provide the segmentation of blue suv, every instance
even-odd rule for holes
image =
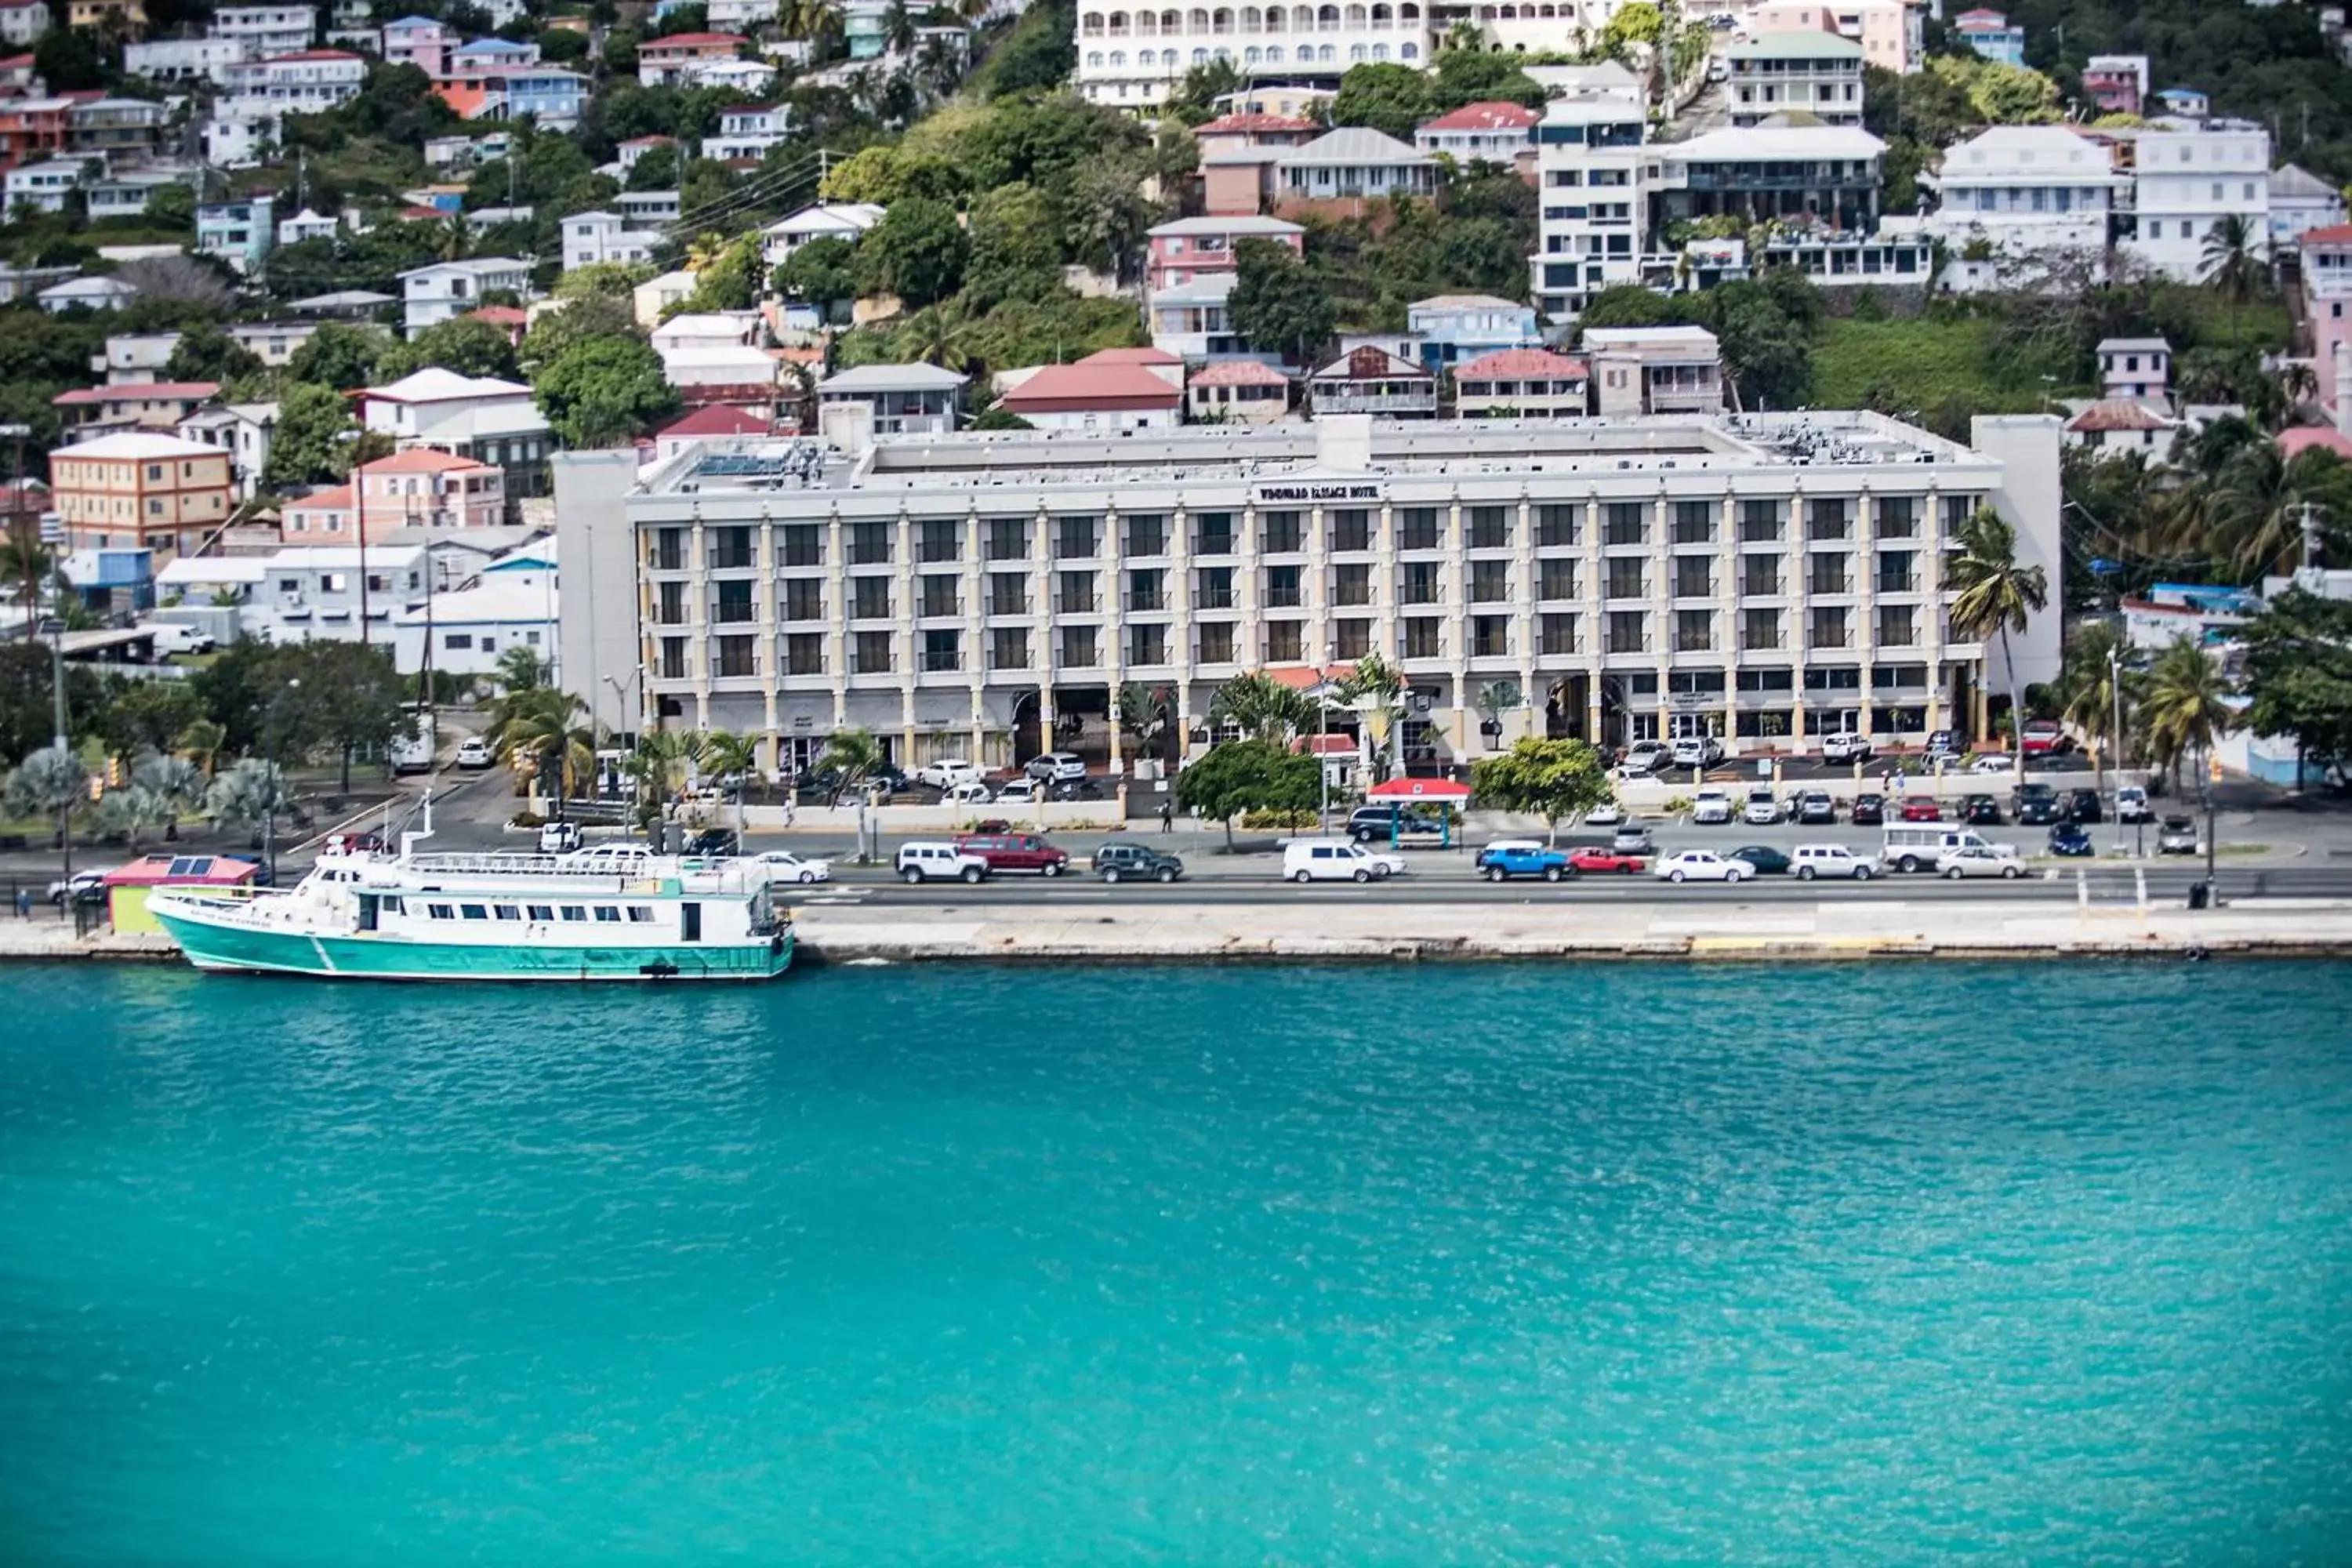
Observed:
[[[1531,841],[1500,841],[1491,844],[1480,852],[1475,863],[1481,874],[1489,881],[1500,881],[1517,877],[1538,877],[1548,881],[1559,881],[1572,874],[1568,854]]]

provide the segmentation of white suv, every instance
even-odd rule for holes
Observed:
[[[917,766],[908,774],[912,783],[944,790],[964,782],[979,779],[979,769],[970,761],[958,758],[941,758]]]
[[[1855,732],[1841,731],[1824,736],[1822,742],[1822,759],[1825,763],[1843,764],[1869,760],[1873,755],[1873,746],[1867,738]]]
[[[1780,820],[1781,813],[1780,805],[1768,786],[1758,785],[1750,788],[1747,796],[1743,813],[1744,823],[1753,826],[1773,826]]]
[[[1694,825],[1727,825],[1733,820],[1734,809],[1728,794],[1721,788],[1709,787],[1699,790],[1694,797],[1689,818]]]
[[[947,841],[910,842],[899,847],[893,867],[903,880],[910,884],[935,879],[957,880],[975,884],[989,877],[989,864],[984,858]]]
[[[1650,773],[1667,764],[1672,757],[1672,748],[1664,741],[1652,739],[1635,742],[1628,751],[1622,766],[1628,773]]]
[[[1044,754],[1031,760],[1024,768],[1027,776],[1049,784],[1081,780],[1088,776],[1086,763],[1077,754],[1066,752],[1057,752]]]
[[[1855,855],[1842,844],[1808,844],[1796,847],[1791,853],[1791,870],[1800,880],[1811,880],[1819,878],[1845,878],[1860,880],[1869,879],[1874,873],[1872,861]]]
[[[1679,738],[1672,743],[1671,757],[1673,765],[1679,767],[1713,767],[1721,763],[1727,754],[1719,740],[1712,736]]]

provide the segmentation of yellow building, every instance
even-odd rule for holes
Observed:
[[[229,856],[153,854],[108,871],[104,876],[110,922],[116,932],[158,934],[163,930],[147,907],[148,897],[157,889],[199,889],[232,896],[250,896],[257,883],[258,866],[255,861]]]
[[[194,552],[205,536],[226,524],[234,507],[230,454],[224,449],[171,436],[130,431],[55,449],[50,458],[52,494],[71,549],[145,548],[154,552],[153,565],[159,568],[174,554]]]
[[[75,28],[105,29],[111,20],[114,26],[134,38],[143,34],[147,20],[142,0],[69,0],[68,26]]]

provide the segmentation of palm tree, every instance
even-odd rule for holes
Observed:
[[[2022,692],[2011,648],[2011,632],[2024,630],[2031,616],[2042,610],[2048,603],[2047,572],[2042,565],[2021,565],[2016,559],[2016,531],[1990,507],[1979,507],[1958,534],[1959,553],[1949,568],[1951,583],[1958,590],[1950,613],[1951,625],[1963,637],[1981,643],[1998,635],[2010,689],[2011,735],[2020,738],[2024,717]],[[2021,740],[2016,739],[2016,754],[2021,766]]]
[[[1304,694],[1261,671],[1251,671],[1228,679],[1213,693],[1208,715],[1213,724],[1236,728],[1248,737],[1286,745],[1311,722],[1316,706]]]
[[[100,833],[121,833],[128,848],[138,850],[142,835],[148,828],[171,821],[175,814],[152,791],[133,783],[130,786],[107,790],[100,801],[95,821]]]
[[[2119,656],[2123,653],[2122,639],[2113,626],[2101,623],[2081,631],[2067,647],[2058,686],[2062,720],[2084,736],[2092,752],[2095,786],[2104,790],[2104,770],[2110,753],[2121,740],[2115,731],[2117,710]],[[2131,682],[2126,678],[2121,683],[2124,706],[2129,706]]]
[[[904,56],[913,49],[919,32],[905,0],[890,0],[882,16],[882,37],[887,48],[894,55]]]
[[[2158,656],[2149,672],[2141,716],[2153,757],[2171,773],[2178,792],[2179,761],[2191,752],[2209,757],[2216,736],[2232,726],[2234,716],[2225,700],[2227,688],[2217,662],[2190,638],[2183,637]]]
[[[439,260],[453,261],[462,259],[467,255],[472,237],[468,222],[463,214],[450,214],[436,229],[435,250]]]
[[[205,810],[223,825],[239,826],[261,822],[267,816],[286,811],[292,802],[281,772],[275,764],[257,758],[244,758],[214,780],[205,797]]]
[[[1116,721],[1120,731],[1135,741],[1134,753],[1139,756],[1150,743],[1158,741],[1167,729],[1171,719],[1171,694],[1165,687],[1152,687],[1131,681],[1120,685],[1116,696]]]
[[[972,328],[957,314],[937,304],[918,311],[898,329],[894,345],[916,361],[959,372],[970,365]]]
[[[2231,304],[2231,339],[2234,343],[2238,337],[2238,312],[2242,304],[2258,295],[2268,281],[2267,267],[2259,253],[2259,241],[2252,221],[2242,215],[2231,214],[2220,218],[2207,233],[2201,247],[2200,279]]]
[[[11,518],[5,529],[5,559],[0,559],[0,570],[10,593],[25,609],[24,632],[27,641],[38,637],[38,604],[55,572],[55,558],[40,540],[37,522],[19,515]]]
[[[633,759],[635,774],[659,795],[670,795],[682,787],[686,773],[698,754],[699,736],[681,731],[656,731],[641,735]]]
[[[2277,376],[2278,387],[2284,401],[2291,407],[2307,403],[2317,397],[2319,390],[2317,375],[2310,361],[2296,360],[2284,363]]]
[[[546,685],[548,665],[534,648],[523,644],[513,644],[500,654],[496,664],[492,679],[500,692],[511,694],[533,691]]]
[[[546,687],[511,695],[490,735],[494,752],[518,775],[538,783],[552,783],[551,816],[562,816],[563,801],[574,795],[594,769],[593,731],[576,722],[585,707],[578,697]]]
[[[1396,733],[1409,687],[1402,675],[1376,652],[1358,659],[1348,676],[1337,683],[1339,697],[1360,716],[1363,731],[1371,744],[1374,770],[1384,778],[1391,767],[1402,773],[1402,737]]]
[[[1500,737],[1502,713],[1524,706],[1524,697],[1517,683],[1508,679],[1486,684],[1478,690],[1473,700],[1473,707],[1481,714],[1486,735]]]
[[[131,778],[134,786],[151,795],[157,805],[169,837],[175,836],[178,816],[198,805],[207,790],[206,772],[186,758],[159,753],[144,758],[134,766]]]
[[[2172,497],[2168,542],[2177,550],[2200,552],[2221,567],[2244,577],[2291,566],[2300,552],[2305,491],[2326,478],[2306,453],[2288,459],[2272,441],[2259,439],[2236,445],[2219,463],[2178,489]]]
[[[89,773],[74,752],[52,745],[31,752],[7,776],[0,795],[9,815],[23,816],[52,816],[87,799]]]
[[[832,797],[835,805],[878,771],[885,762],[881,746],[870,731],[862,728],[846,728],[832,732],[814,765],[817,774],[835,773],[838,779]]]
[[[719,730],[700,736],[698,760],[700,770],[707,777],[736,780],[738,828],[745,826],[744,799],[758,768],[758,740]]]
[[[226,742],[226,727],[210,720],[196,720],[181,731],[175,742],[179,751],[209,779],[213,774],[218,752]]]

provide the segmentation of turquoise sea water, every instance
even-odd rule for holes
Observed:
[[[0,1037],[0,1561],[11,1564],[1322,1562],[2317,1563],[2352,1559],[2352,967],[2024,966],[804,972],[757,991],[419,990],[205,979],[174,971],[10,970]]]

